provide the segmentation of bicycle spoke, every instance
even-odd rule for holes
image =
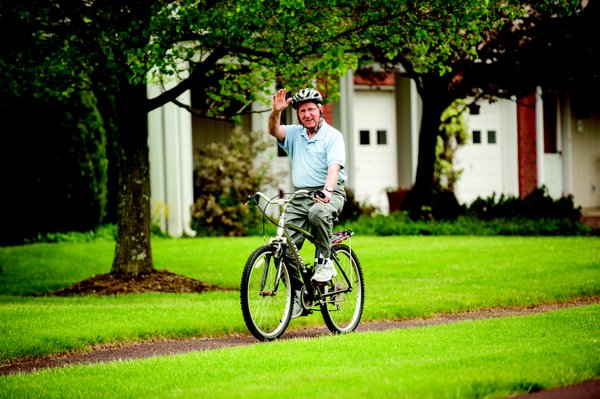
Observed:
[[[357,257],[350,248],[342,244],[338,244],[333,247],[332,251],[335,265],[338,270],[338,274],[328,285],[328,292],[324,293],[325,301],[321,306],[321,310],[325,323],[332,332],[341,333],[353,331],[357,327],[362,315],[364,300],[364,285],[361,267]]]
[[[272,340],[282,335],[289,323],[291,312],[291,292],[285,284],[279,284],[279,280],[290,281],[287,269],[283,264],[279,269],[275,261],[273,246],[266,245],[256,250],[249,258],[244,269],[240,293],[240,300],[244,319],[249,330],[259,340]]]

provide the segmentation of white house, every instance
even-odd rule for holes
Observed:
[[[575,204],[585,210],[600,208],[600,104],[588,104],[584,111],[574,108],[571,94],[545,94],[540,90],[528,100],[533,107],[520,107],[516,101],[500,100],[493,104],[481,103],[479,115],[469,115],[467,122],[472,139],[456,153],[456,166],[464,171],[455,190],[460,203],[469,203],[479,196],[486,197],[493,193],[517,196],[536,186],[546,185],[553,198],[573,194]],[[346,144],[348,185],[354,191],[357,200],[378,206],[384,213],[388,211],[387,187],[412,187],[417,164],[417,150],[421,105],[414,83],[410,79],[398,78],[377,86],[366,85],[349,73],[340,80],[341,100],[327,107],[326,119],[344,134]],[[149,141],[151,157],[151,187],[152,205],[164,229],[174,236],[189,235],[190,209],[193,202],[192,160],[193,150],[207,140],[225,140],[231,127],[227,124],[207,121],[201,122],[178,107],[167,105],[149,114]],[[245,118],[252,130],[267,131],[268,112]],[[289,169],[288,158],[279,155],[273,162],[278,170]],[[282,190],[291,189],[289,178],[280,182]],[[190,103],[189,93],[179,100]],[[273,142],[273,152],[277,153],[277,145]]]

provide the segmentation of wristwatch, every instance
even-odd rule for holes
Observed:
[[[329,192],[332,193],[333,193],[334,189],[330,186],[326,186],[325,185],[324,190]]]

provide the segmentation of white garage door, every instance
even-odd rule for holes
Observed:
[[[481,105],[479,115],[468,115],[467,120],[470,135],[470,139],[467,144],[459,148],[455,156],[455,168],[463,170],[455,191],[459,202],[469,204],[478,197],[485,198],[495,193],[499,194],[503,192],[502,155],[502,143],[503,137],[500,108],[486,103]]]
[[[395,104],[394,91],[356,91],[354,98],[354,111],[353,124],[355,132],[353,136],[354,154],[355,159],[354,165],[355,185],[354,189],[357,201],[377,206],[384,212],[388,212],[388,202],[385,189],[397,185],[396,137]]]

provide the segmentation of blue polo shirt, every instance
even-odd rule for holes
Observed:
[[[312,188],[324,186],[327,174],[328,166],[336,163],[341,166],[338,184],[346,182],[345,163],[345,146],[343,136],[339,131],[323,121],[322,126],[313,138],[309,139],[307,131],[302,125],[283,125],[286,135],[283,142],[278,142],[291,159],[292,181],[295,188]]]

